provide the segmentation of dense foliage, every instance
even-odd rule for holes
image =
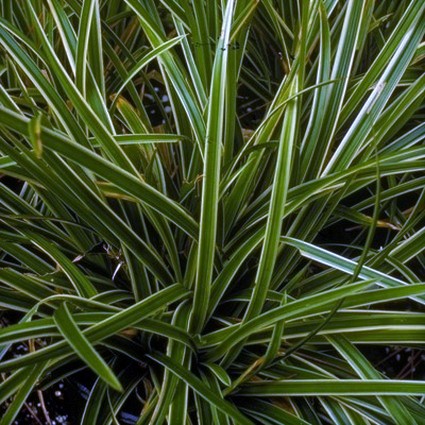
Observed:
[[[2,0],[0,26],[0,301],[2,328],[0,335],[2,425],[13,423],[29,406],[27,400],[38,400],[37,423],[51,421],[45,394],[59,382],[78,385],[81,410],[74,408],[75,424],[103,424],[418,424],[423,423],[425,382],[421,382],[421,350],[425,342],[425,195],[424,52],[424,0],[192,0]],[[387,371],[377,357],[411,350],[410,362],[398,371]]]

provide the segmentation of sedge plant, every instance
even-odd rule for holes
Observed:
[[[34,394],[41,398],[56,382],[83,382],[87,390],[75,420],[83,425],[128,423],[145,424],[423,424],[425,384],[416,373],[390,374],[370,355],[394,346],[419,351],[425,344],[425,200],[424,49],[424,0],[225,0],[221,1],[183,0],[2,0],[0,26],[0,305],[3,325],[0,335],[2,425],[13,424]],[[27,348],[25,354],[15,354],[18,344]]]

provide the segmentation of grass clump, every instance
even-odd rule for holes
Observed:
[[[14,423],[35,394],[40,401],[40,420],[51,421],[43,398],[58,382],[75,383],[88,390],[74,414],[77,424],[161,424],[418,424],[423,422],[425,385],[421,380],[418,361],[399,373],[381,367],[373,357],[392,348],[421,350],[425,341],[424,207],[425,127],[423,123],[425,3],[421,0],[400,1],[272,0],[183,1],[123,0],[5,0],[1,2],[0,175],[0,302],[4,326],[0,331],[0,401],[4,404],[1,425]],[[17,346],[25,347],[24,355],[18,355]]]

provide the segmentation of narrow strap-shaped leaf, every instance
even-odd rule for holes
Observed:
[[[425,382],[409,380],[346,380],[296,380],[274,381],[256,383],[243,387],[237,395],[243,396],[247,395],[261,397],[276,397],[292,395],[294,396],[323,395],[398,395],[402,396],[421,395],[425,394]]]
[[[332,170],[343,170],[350,164],[357,152],[367,140],[376,119],[397,86],[412,58],[418,44],[423,36],[425,29],[425,23],[418,14],[417,20],[400,42],[390,61],[374,87],[369,97],[357,115],[355,120],[327,164],[322,173],[326,175]]]
[[[273,183],[270,203],[262,250],[255,280],[255,285],[251,300],[243,320],[247,321],[261,312],[272,277],[275,263],[277,258],[277,253],[280,237],[282,217],[283,217],[289,186],[292,157],[297,119],[297,100],[295,99],[288,104],[284,120],[280,137],[277,163]],[[296,76],[290,91],[290,95],[295,94],[298,90],[298,77]]]
[[[11,344],[15,342],[24,341],[32,339],[56,336],[58,335],[57,329],[52,319],[48,318],[45,318],[25,323],[14,324],[0,329],[0,344]],[[179,327],[154,319],[145,319],[139,323],[133,325],[135,329],[162,336],[180,343],[187,347],[193,351],[196,349],[193,339],[183,330]],[[78,313],[73,316],[78,326],[94,325],[97,321],[101,321],[112,315],[112,313],[98,312],[100,313]],[[74,301],[67,297],[62,297],[66,301]]]
[[[248,404],[241,409],[247,411],[256,416],[264,420],[266,418],[273,421],[272,424],[299,425],[309,425],[309,423],[298,417],[288,412],[281,407],[262,400],[250,399]]]
[[[34,30],[43,42],[44,51],[48,61],[52,70],[60,81],[63,87],[74,106],[78,110],[81,117],[93,133],[102,143],[103,148],[110,158],[113,161],[124,169],[132,172],[134,174],[138,173],[131,162],[124,152],[114,140],[110,130],[101,117],[86,100],[69,76],[56,54],[47,37],[37,16],[33,6],[28,0],[25,1],[30,15],[34,23]],[[15,44],[17,56],[23,54],[22,49]],[[94,2],[96,0],[86,0]],[[109,116],[106,116],[109,122]]]
[[[194,301],[191,319],[193,332],[201,332],[206,317],[212,280],[217,231],[221,160],[221,151],[223,143],[225,93],[227,77],[228,53],[231,28],[234,5],[234,0],[229,0],[224,14],[222,32],[217,47],[215,56],[208,108],[207,132],[205,149],[204,173],[203,178],[199,235],[199,244],[197,260],[197,271],[194,294]]]
[[[380,373],[376,370],[356,347],[350,343],[344,335],[342,338],[328,337],[329,340],[342,356],[346,358],[353,368],[362,379],[381,379]],[[416,421],[415,420],[406,408],[396,397],[381,397],[380,400],[381,404],[386,408],[396,423],[408,423],[415,425]]]
[[[79,29],[77,39],[76,62],[76,85],[85,98],[86,92],[88,66],[88,57],[90,38],[91,26],[94,22],[95,7],[98,7],[97,0],[83,0]]]
[[[148,134],[125,134],[115,135],[114,138],[117,143],[121,145],[136,145],[145,144],[168,143],[173,143],[178,142],[183,140],[187,140],[184,136],[171,134],[154,133]],[[93,147],[97,148],[102,145],[95,139],[93,141]]]
[[[285,323],[282,319],[282,321],[276,323],[274,327],[269,346],[267,348],[266,352],[264,356],[264,367],[272,362],[277,356],[279,352],[280,348],[282,344],[283,335],[285,327]],[[285,292],[282,296],[281,305],[285,305],[287,301],[287,295]]]
[[[68,61],[74,74],[75,74],[75,53],[76,49],[77,39],[76,35],[65,11],[59,0],[47,0],[47,4],[48,4],[52,14],[54,21],[55,19],[56,26],[61,38],[61,41],[64,47]]]
[[[353,274],[357,263],[351,260],[309,243],[291,238],[285,237],[283,240],[287,243],[301,250],[302,254],[311,259],[335,268],[346,273]],[[378,284],[384,287],[395,287],[405,285],[408,283],[366,266],[363,266],[359,273],[359,278],[364,279],[375,279]],[[415,296],[414,299],[422,304],[425,304],[425,297],[421,296]]]
[[[170,49],[179,43],[186,36],[179,36],[169,40],[155,48],[140,59],[133,67],[129,72],[128,76],[125,80],[121,85],[114,95],[114,99],[112,107],[118,99],[119,95],[126,86],[134,77],[136,75],[148,64],[155,59],[164,52]]]
[[[231,380],[228,374],[225,369],[224,369],[219,365],[215,363],[210,363],[206,362],[208,363],[204,363],[205,367],[209,369],[223,384],[227,386],[231,385]]]
[[[53,244],[34,232],[25,230],[22,233],[31,239],[35,245],[36,245],[55,261],[57,265],[61,268],[71,281],[79,295],[89,298],[97,294],[98,292],[94,286],[83,272]]]
[[[88,147],[88,143],[82,130],[67,107],[65,102],[45,77],[39,68],[29,55],[23,49],[10,34],[11,29],[0,21],[0,37],[3,46],[25,72],[37,88],[43,93],[46,100],[55,112],[59,120],[65,127],[69,133],[84,145]]]
[[[173,404],[175,403],[174,400],[177,395],[176,391],[181,382],[178,376],[177,376],[166,369],[164,375],[157,403],[151,419],[151,423],[163,423]],[[167,355],[172,358],[177,363],[187,368],[190,367],[191,361],[191,353],[187,351],[186,347],[182,344],[174,340],[170,340],[167,346]],[[173,315],[173,325],[181,327],[187,327],[190,311],[190,306],[187,301],[180,304]]]
[[[173,86],[192,126],[199,147],[203,146],[205,139],[205,124],[201,110],[192,89],[183,75],[180,65],[172,55],[168,52],[164,52],[163,56],[160,58],[160,62],[166,67],[168,76],[173,83]],[[136,0],[124,0],[136,14],[140,20],[151,44],[156,47],[165,42],[165,37],[158,27],[157,23],[153,20],[149,12],[151,8],[145,8],[141,3]]]
[[[43,274],[50,273],[54,271],[54,267],[43,259],[42,255],[38,255],[33,252],[20,244],[16,243],[10,243],[0,239],[1,240],[2,248],[5,252],[7,252],[13,257],[17,259],[24,264],[31,270],[38,274]]]
[[[171,303],[188,297],[190,293],[180,284],[176,284],[160,291],[126,309],[119,312],[89,327],[82,332],[89,342],[94,343],[101,341],[141,321],[145,318],[150,316],[157,311]],[[8,370],[41,361],[58,357],[70,353],[71,349],[65,341],[60,341],[27,355],[6,361],[0,364],[0,371]]]
[[[27,294],[32,298],[39,301],[56,293],[52,289],[47,287],[40,282],[36,280],[33,276],[29,275],[22,274],[15,270],[10,268],[2,268],[0,271],[0,281],[23,294]]]
[[[317,157],[317,162],[322,166],[325,161],[327,152],[330,148],[332,140],[336,131],[338,122],[349,81],[349,76],[353,65],[354,57],[356,50],[356,46],[361,27],[365,3],[354,0],[346,2],[344,21],[343,25],[338,37],[337,44],[337,50],[331,74],[331,79],[337,80],[329,91],[326,104],[322,106],[325,119],[322,123],[320,135],[320,143],[315,153]],[[320,167],[315,167],[316,169],[320,169]]]
[[[220,341],[216,348],[209,351],[206,357],[209,361],[215,361],[225,354],[240,341],[251,335],[257,330],[263,329],[280,321],[294,316],[316,308],[320,310],[320,306],[332,306],[334,302],[371,285],[371,281],[348,285],[339,288],[330,290],[323,293],[288,303],[284,306],[275,308],[252,319],[244,323],[225,328],[224,335],[220,335],[220,331],[216,332],[217,339]],[[314,305],[309,303],[309,299]]]
[[[21,384],[13,400],[2,417],[0,421],[0,425],[9,425],[15,422],[13,421],[19,413],[26,400],[29,395],[33,390],[35,385],[42,375],[46,367],[46,363],[39,363],[41,364],[34,365],[31,370],[26,370],[27,374],[25,375],[25,379],[22,379]]]
[[[399,45],[402,39],[411,28],[413,23],[420,17],[425,6],[421,0],[412,0],[409,3],[403,15],[399,21],[385,44],[380,50],[372,65],[369,68],[367,72],[356,86],[349,98],[345,103],[341,115],[341,126],[345,123],[346,119],[350,116],[358,105],[364,95],[365,95],[379,75],[385,69],[393,54]]]
[[[64,135],[56,133],[50,130],[43,128],[43,143],[45,147],[51,149],[80,164],[84,162],[84,166],[115,184],[136,197],[164,215],[172,220],[176,225],[180,226],[191,235],[195,237],[197,226],[195,222],[183,208],[149,185],[131,175],[123,169],[116,166],[90,150],[69,141]],[[27,130],[26,126],[28,119],[5,109],[0,106],[0,116],[2,120],[2,124],[9,126],[23,134],[27,134]]]
[[[98,378],[94,383],[90,391],[89,396],[87,400],[81,420],[81,425],[91,425],[97,423],[99,417],[101,413],[102,404],[104,400],[108,386],[102,379]]]
[[[260,242],[263,237],[263,232],[256,232],[253,236],[245,240],[244,243],[237,247],[236,251],[230,256],[230,260],[223,265],[221,272],[214,281],[212,287],[209,304],[209,316],[217,306],[231,283],[232,279],[236,274],[238,270],[246,259]]]
[[[60,331],[68,343],[76,353],[96,374],[113,388],[119,391],[122,391],[122,387],[118,379],[104,360],[96,351],[78,327],[73,318],[66,303],[63,303],[56,311],[54,315],[54,320]]]
[[[0,403],[2,404],[7,401],[7,399],[13,396],[18,391],[21,386],[23,381],[27,380],[29,373],[30,375],[34,368],[33,366],[28,366],[18,370],[14,373],[9,376],[0,383]]]
[[[216,408],[232,417],[239,424],[244,425],[244,424],[248,425],[254,423],[240,412],[229,402],[220,397],[203,383],[200,379],[178,364],[172,359],[167,356],[157,353],[146,356],[154,361],[162,365],[178,376],[183,380],[198,394],[208,402],[214,405]]]

